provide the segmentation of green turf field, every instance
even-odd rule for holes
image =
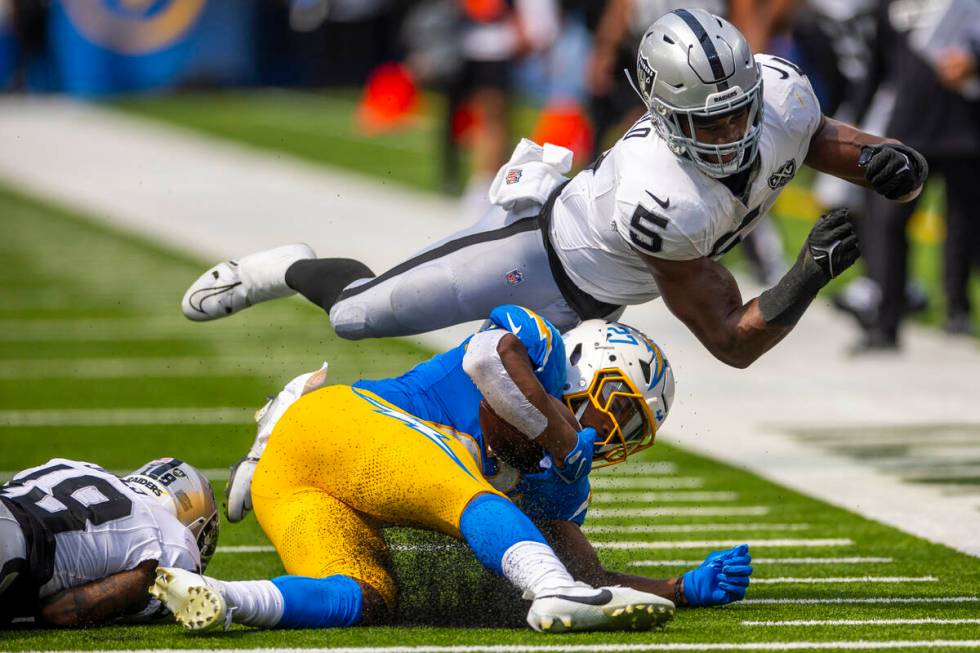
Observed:
[[[924,648],[927,641],[955,640],[945,648],[963,648],[980,633],[980,561],[814,501],[739,470],[671,447],[669,425],[658,444],[637,462],[597,473],[593,504],[587,524],[607,566],[662,578],[685,571],[712,549],[749,541],[757,566],[747,602],[723,608],[681,611],[665,630],[641,634],[541,636],[519,626],[524,604],[505,586],[482,572],[466,550],[441,537],[404,530],[391,532],[403,594],[398,626],[313,632],[259,632],[237,627],[225,634],[190,636],[169,624],[51,632],[23,628],[0,633],[0,650],[189,648],[458,646],[460,652],[493,645],[575,645],[577,650],[617,650],[617,646],[668,645],[694,651],[700,644],[773,647],[782,642],[808,651],[858,640]],[[0,189],[0,373],[0,469],[4,475],[58,456],[89,460],[123,472],[161,454],[183,457],[222,480],[222,468],[240,456],[254,436],[249,413],[283,381],[327,358],[334,383],[400,371],[427,354],[398,341],[343,342],[335,337],[318,311],[297,300],[262,305],[235,319],[207,324],[188,323],[178,312],[180,293],[202,268],[202,263],[97,225],[71,213]],[[222,578],[266,578],[283,571],[253,518],[237,526],[223,524],[219,551],[208,571]]]
[[[444,186],[439,166],[438,127],[444,108],[438,96],[427,95],[414,121],[407,128],[377,136],[362,135],[355,127],[354,115],[358,98],[354,90],[313,93],[277,90],[196,93],[132,98],[115,101],[112,106],[136,115],[175,124],[271,150],[284,152],[320,164],[344,168],[403,185],[435,192]],[[931,325],[941,325],[946,317],[942,287],[941,221],[935,218],[924,228],[912,229],[913,241],[910,258],[910,275],[922,282],[930,300],[930,307],[916,319]],[[808,192],[812,174],[803,169],[773,211],[788,256],[794,259],[819,212]],[[531,134],[538,114],[533,107],[522,105],[514,111],[513,128],[515,135]],[[940,185],[933,184],[919,207],[934,215],[942,213],[943,200]],[[970,287],[974,307],[980,307],[980,278],[975,276]],[[725,258],[728,263],[738,266],[742,258],[738,247]],[[858,266],[833,285],[832,293],[857,274]]]

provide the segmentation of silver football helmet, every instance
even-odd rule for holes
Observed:
[[[639,44],[636,67],[637,91],[649,110],[658,132],[675,154],[689,158],[701,171],[714,178],[726,177],[749,168],[754,162],[761,133],[763,111],[761,71],[745,38],[731,23],[702,9],[679,9],[663,15],[651,25]],[[737,115],[743,112],[747,115],[743,135],[733,142],[718,144],[698,140],[697,128],[729,115]]]
[[[563,335],[566,357],[566,382],[563,399],[575,416],[581,419],[588,403],[611,419],[614,427],[604,439],[596,440],[593,468],[622,462],[630,455],[653,445],[657,429],[664,421],[673,402],[675,384],[672,369],[662,350],[639,330],[621,323],[597,319],[585,321]]]
[[[134,491],[155,501],[166,509],[191,531],[196,539],[201,557],[202,573],[217,547],[219,523],[217,507],[212,486],[207,478],[195,467],[177,458],[160,458],[149,462],[122,478],[123,482]]]

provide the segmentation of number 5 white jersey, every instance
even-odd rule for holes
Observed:
[[[757,166],[743,196],[737,198],[724,184],[701,173],[692,162],[671,152],[647,114],[590,168],[581,172],[571,181],[554,204],[550,240],[563,267],[575,285],[598,300],[617,305],[642,303],[660,296],[650,272],[637,252],[672,260],[687,260],[705,257],[717,258],[736,245],[770,208],[801,165],[821,118],[819,104],[807,79],[793,63],[772,55],[755,55],[762,68],[764,112]]]
[[[200,557],[194,537],[188,529],[162,507],[127,487],[120,479],[94,464],[55,458],[42,465],[19,473],[7,484],[0,487],[0,497],[15,505],[18,520],[36,541],[30,546],[35,555],[29,562],[42,598],[63,590],[130,569],[147,560],[156,560],[163,566],[197,570],[200,566]]]

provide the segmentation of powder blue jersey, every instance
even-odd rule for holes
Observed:
[[[567,520],[582,524],[589,497],[589,485],[587,477],[569,485],[545,471],[538,474],[521,474],[487,455],[479,420],[479,405],[483,395],[463,369],[462,362],[470,339],[466,338],[459,346],[419,364],[401,376],[379,380],[360,380],[353,387],[366,389],[416,417],[472,435],[482,453],[484,475],[499,489],[507,494],[532,518],[542,520]],[[563,340],[554,326],[532,311],[516,305],[505,305],[494,308],[482,330],[504,329],[519,338],[527,350],[536,377],[549,394],[560,398],[565,384],[565,354]]]

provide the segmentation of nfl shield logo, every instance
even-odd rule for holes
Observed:
[[[522,169],[518,168],[509,170],[506,174],[505,179],[506,184],[510,185],[519,182],[521,178],[522,174]]]
[[[524,274],[519,270],[515,269],[507,273],[505,278],[510,285],[517,285],[522,282],[524,278]]]

